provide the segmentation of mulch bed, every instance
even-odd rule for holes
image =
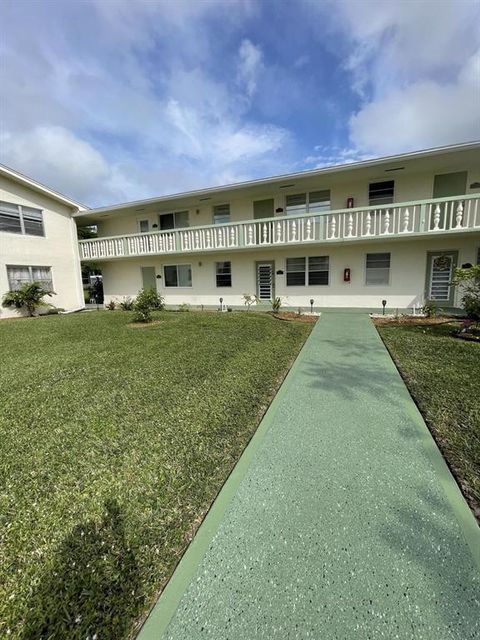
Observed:
[[[315,323],[318,320],[319,316],[317,316],[306,314],[299,314],[295,312],[282,312],[278,313],[272,313],[272,316],[279,320],[311,323]]]

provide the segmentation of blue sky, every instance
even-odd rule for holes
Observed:
[[[41,2],[3,0],[0,6],[0,161],[92,206],[151,196],[480,138],[480,3],[467,1],[307,0],[272,2],[253,0],[159,2],[138,0],[96,0]]]

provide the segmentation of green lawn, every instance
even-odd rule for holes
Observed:
[[[283,322],[261,314],[159,313],[161,323],[141,329],[126,326],[131,314],[117,311],[0,321],[0,637],[59,640],[119,640],[130,637],[164,583],[256,427],[269,399],[308,335],[311,325]]]
[[[438,444],[478,518],[480,519],[480,344],[460,340],[452,336],[452,325],[443,324],[432,326],[380,326],[378,330],[392,355]]]

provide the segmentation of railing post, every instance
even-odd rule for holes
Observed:
[[[123,238],[123,252],[125,256],[129,255],[128,244],[128,240],[127,238]]]

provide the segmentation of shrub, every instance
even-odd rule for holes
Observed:
[[[455,286],[461,286],[462,296],[462,305],[468,317],[476,322],[480,322],[480,264],[465,268],[457,268],[455,271],[455,276],[452,284]]]
[[[187,303],[183,303],[178,307],[178,311],[183,312],[189,312],[190,310],[190,305]]]
[[[278,296],[271,301],[272,307],[273,312],[278,313],[280,310],[282,304],[281,302],[281,298]]]
[[[115,301],[111,300],[105,306],[106,309],[108,310],[112,310],[112,311],[116,309],[116,305]]]
[[[134,308],[134,301],[129,297],[125,297],[119,304],[120,308],[124,311],[132,311]]]
[[[431,318],[436,317],[441,310],[442,309],[439,309],[435,303],[430,301],[431,302],[426,302],[422,307],[421,311],[427,318]]]
[[[42,299],[46,296],[50,296],[55,295],[53,291],[47,290],[38,282],[24,284],[17,290],[11,290],[4,294],[2,301],[2,306],[6,308],[15,308],[19,310],[25,310],[29,316],[34,316],[37,309],[42,306],[51,306]]]
[[[163,309],[164,305],[163,299],[157,292],[152,289],[141,289],[138,294],[133,305],[134,312],[133,320],[136,322],[151,322],[152,318],[152,311]]]

